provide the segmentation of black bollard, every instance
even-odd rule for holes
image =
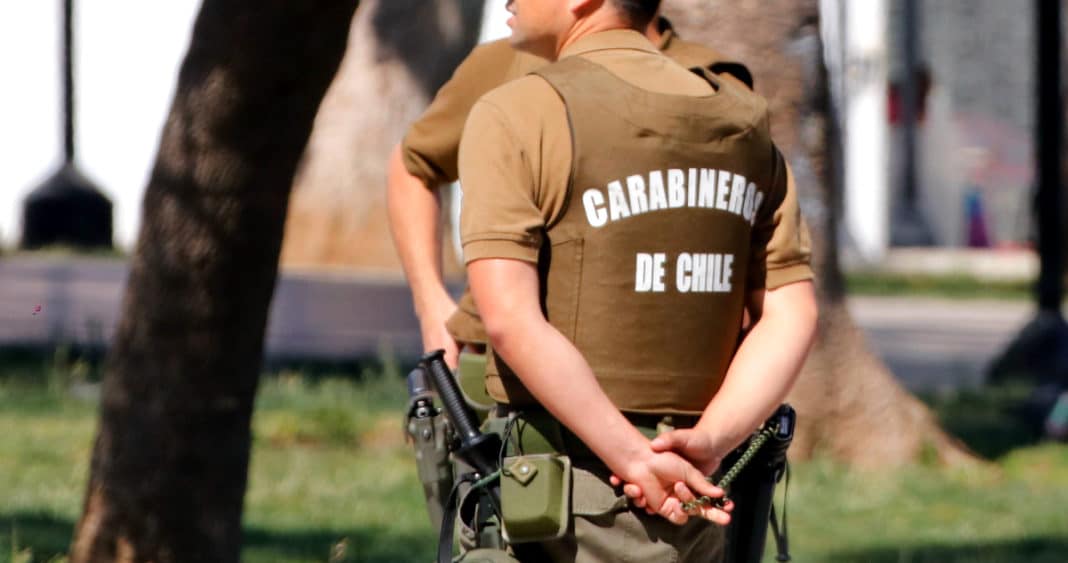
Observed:
[[[50,245],[67,245],[83,249],[112,247],[112,203],[70,163],[66,163],[28,196],[24,204],[22,249],[36,249]]]
[[[66,245],[83,249],[112,247],[112,203],[75,167],[74,124],[74,91],[72,61],[73,37],[73,0],[61,0],[63,4],[63,42],[62,63],[64,74],[63,95],[64,161],[60,168],[30,193],[24,204],[22,249],[36,249],[50,245]]]

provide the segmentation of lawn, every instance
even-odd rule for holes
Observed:
[[[267,375],[262,383],[253,424],[255,438],[246,500],[244,561],[283,562],[340,561],[392,562],[431,561],[435,541],[426,518],[414,466],[400,429],[405,386],[396,369],[387,368],[358,376],[310,377],[289,373]],[[797,562],[1065,562],[1068,554],[1068,447],[1048,444],[1009,448],[1001,444],[992,449],[976,442],[977,449],[998,456],[989,467],[951,471],[920,465],[894,471],[856,473],[823,460],[795,465],[789,489],[789,516],[792,553]],[[76,382],[86,372],[23,364],[0,368],[0,561],[61,561],[79,513],[95,422],[93,387]],[[999,427],[998,393],[964,395],[932,401],[949,426],[968,439],[982,439],[984,427]]]
[[[847,293],[856,296],[922,296],[952,299],[996,299],[1021,301],[1034,298],[1033,280],[984,280],[964,274],[939,275],[935,274],[901,274],[857,271],[845,273]]]

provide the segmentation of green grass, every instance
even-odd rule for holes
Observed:
[[[400,415],[405,401],[403,380],[394,375],[366,374],[358,384],[353,378],[323,377],[311,380],[290,374],[273,375],[262,382],[253,423],[254,441],[248,491],[246,495],[244,561],[305,562],[333,560],[378,562],[429,561],[433,554],[434,541],[411,458],[403,438]],[[36,382],[30,377],[33,368],[23,365],[0,371],[0,562],[15,560],[18,553],[33,554],[33,561],[48,561],[66,551],[80,510],[96,420],[91,397],[77,398],[58,389],[50,367],[40,369]]]
[[[1007,422],[1004,407],[1016,394],[998,391],[931,399],[949,427],[963,430],[972,446],[998,456],[992,466],[954,472],[920,465],[896,471],[854,472],[823,460],[795,466],[788,495],[791,544],[795,562],[1064,562],[1068,555],[1068,447],[1053,445],[1010,446],[1006,443],[1021,436],[1001,436],[984,447],[985,429]],[[332,561],[425,562],[433,558],[434,538],[425,514],[412,458],[402,438],[400,416],[404,400],[403,381],[390,368],[388,376],[367,372],[361,378],[323,377],[312,379],[293,374],[270,375],[262,383],[253,424],[255,437],[246,503],[244,562],[311,562]],[[81,504],[95,422],[92,393],[66,393],[62,376],[28,366],[0,370],[0,561],[58,561],[66,551]]]
[[[962,274],[956,275],[932,275],[922,274],[912,275],[871,272],[850,272],[846,276],[847,293],[851,295],[900,296],[925,296],[958,299],[973,299],[977,298],[1023,300],[1033,299],[1034,293],[1033,287],[1034,282],[1030,280],[996,281],[983,280]]]

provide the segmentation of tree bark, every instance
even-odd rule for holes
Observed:
[[[204,0],[179,77],[177,89],[144,199],[142,225],[131,268],[120,321],[105,371],[99,421],[82,515],[76,528],[71,561],[237,562],[241,544],[241,516],[250,450],[250,420],[260,367],[268,308],[273,291],[291,182],[311,129],[316,109],[339,64],[357,0],[327,0],[315,2]]]
[[[735,0],[679,0],[665,5],[665,15],[672,19],[683,38],[713,45],[747,64],[755,77],[756,90],[768,99],[772,118],[772,135],[794,170],[803,209],[812,231],[821,315],[816,344],[789,400],[798,411],[798,429],[790,455],[799,460],[821,453],[855,466],[886,466],[933,458],[947,464],[966,463],[975,458],[963,446],[944,432],[928,408],[900,386],[883,361],[873,354],[845,305],[843,277],[838,260],[836,232],[841,189],[837,127],[830,115],[827,82],[820,38],[818,0],[767,0],[760,2],[739,2]]]
[[[365,0],[355,19],[346,55],[318,113],[306,157],[293,188],[281,258],[283,268],[341,266],[400,273],[400,263],[389,233],[385,201],[386,165],[388,153],[477,41],[483,2],[466,0]],[[463,271],[450,243],[445,245],[445,260],[449,276],[461,276]]]

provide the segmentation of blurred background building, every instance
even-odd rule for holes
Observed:
[[[1034,168],[1035,64],[1034,3],[987,0],[945,1],[893,0],[888,1],[890,94],[888,112],[892,140],[890,176],[894,201],[907,197],[903,131],[908,125],[904,109],[904,90],[911,77],[916,93],[916,194],[921,211],[930,231],[933,246],[1010,248],[1030,245],[1033,235],[1031,201],[1033,194]],[[900,223],[892,222],[891,240],[902,238]],[[911,57],[904,47],[912,43],[917,47]]]
[[[1033,3],[990,0],[821,0],[827,58],[846,140],[843,239],[852,265],[876,266],[896,247],[1011,249],[1030,246],[1032,234],[1034,75]],[[114,241],[119,248],[130,250],[137,234],[140,200],[198,2],[183,0],[152,6],[131,0],[76,5],[74,53],[77,165],[114,203]],[[0,6],[0,67],[11,80],[0,105],[0,244],[11,248],[21,239],[22,206],[28,193],[52,172],[62,160],[60,2],[20,2]],[[332,189],[297,186],[293,215],[309,208],[299,194],[341,201],[343,205],[310,205],[311,212],[342,214],[319,224],[333,224],[338,237],[298,226],[318,222],[293,218],[282,260],[286,265],[363,267],[396,271],[379,203],[366,194],[380,194],[383,169],[370,173],[314,173],[303,177],[303,183],[331,184]],[[382,145],[391,145],[426,100],[384,106],[394,124]],[[502,2],[485,2],[481,40],[506,35]],[[335,158],[322,158],[323,164],[336,169],[372,161],[376,150],[350,145]],[[359,109],[326,103],[323,110],[334,111],[334,130],[353,122]],[[401,73],[385,71],[375,88],[405,80]],[[359,98],[357,81],[353,80],[345,99]],[[352,251],[352,241],[362,241],[363,252]]]
[[[844,234],[849,265],[874,266],[894,258],[893,248],[922,247],[945,264],[954,264],[952,249],[973,248],[1007,250],[1031,247],[1033,237],[1035,66],[1034,4],[1030,2],[999,2],[992,0],[879,0],[861,3],[842,0],[823,0],[821,7],[830,78],[844,137]],[[1033,257],[1028,253],[997,253],[1004,264],[1025,263],[1023,275],[1033,274]]]

